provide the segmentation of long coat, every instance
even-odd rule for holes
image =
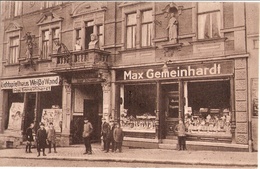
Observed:
[[[42,130],[41,128],[37,130],[36,139],[37,137],[37,143],[42,146],[45,146],[46,144],[47,137],[47,133],[44,127]]]
[[[27,141],[31,141],[29,142],[34,141],[33,137],[32,133],[33,134],[32,128],[30,127],[28,127],[26,131],[26,137]]]
[[[56,132],[54,128],[49,128],[47,132],[47,140],[53,142],[51,143],[55,143],[56,137]]]
[[[115,128],[113,133],[113,137],[116,143],[117,142],[122,142],[123,141],[123,137],[124,137],[122,128]]]
[[[181,124],[177,124],[175,127],[175,132],[177,132],[177,136],[185,136],[186,135],[185,131],[186,129],[184,124],[182,122]]]
[[[91,132],[92,134],[93,129],[92,124],[89,122],[85,123],[84,126],[82,136],[83,138],[90,137]]]
[[[107,137],[109,130],[109,125],[106,121],[104,124],[103,122],[102,128],[102,132],[103,140],[106,140],[107,138]]]

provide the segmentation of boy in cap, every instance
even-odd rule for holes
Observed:
[[[177,132],[178,140],[178,150],[186,150],[186,132],[185,134],[186,129],[184,124],[183,123],[182,119],[179,119],[179,124],[176,125],[174,131]]]
[[[34,141],[33,136],[33,131],[34,123],[31,123],[29,127],[27,128],[26,133],[27,144],[26,145],[26,153],[33,153],[31,151],[32,141]]]
[[[56,148],[56,132],[55,130],[52,122],[49,123],[49,128],[47,132],[47,137],[49,148],[49,153],[51,153],[51,145],[53,145],[54,151],[54,153],[57,153]]]
[[[45,148],[47,139],[47,133],[44,127],[44,123],[41,122],[40,125],[40,127],[37,131],[36,137],[37,145],[38,155],[37,157],[39,157],[40,155],[41,148],[43,152],[43,156],[46,156],[45,152]]]

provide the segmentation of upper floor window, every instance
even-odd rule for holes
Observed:
[[[48,58],[49,50],[49,30],[44,30],[42,33],[42,59],[46,59]]]
[[[142,12],[142,20],[141,37],[141,45],[144,46],[151,46],[152,44],[152,10],[148,10],[150,11],[146,11]]]
[[[216,38],[220,38],[220,27],[221,23],[220,6],[220,2],[199,2],[198,5],[198,39],[205,39]]]
[[[126,27],[127,25],[126,30],[126,44],[127,42],[126,47],[129,48],[135,48],[136,46],[136,26],[137,24],[136,13],[131,13],[133,14],[128,14],[127,16]]]
[[[15,1],[14,4],[14,16],[18,16],[22,14],[22,1]]]
[[[48,8],[62,4],[62,2],[60,1],[45,1],[44,3],[44,7],[47,8]]]
[[[10,37],[9,53],[9,64],[11,64],[18,63],[19,53],[19,36],[14,36],[16,37]]]
[[[94,31],[94,21],[89,21],[85,23],[85,49],[86,49],[90,48],[88,47],[91,40],[91,35]]]
[[[104,36],[103,29],[103,25],[98,25],[97,28],[97,34],[99,46],[100,47],[104,45],[103,42],[104,44]]]
[[[56,46],[55,42],[60,42],[59,38],[60,30],[59,28],[56,28],[52,29],[52,48],[53,54],[55,50],[56,52]]]

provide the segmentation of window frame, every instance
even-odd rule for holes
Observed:
[[[143,21],[144,12],[150,11],[151,13],[151,18],[152,17],[153,10],[152,9],[149,9],[141,11],[141,27],[140,25],[141,29],[140,27],[141,31],[141,36],[140,40],[141,44],[141,47],[148,47],[152,46],[152,38],[153,38],[152,34],[153,30],[153,18],[150,19],[152,20],[150,21]],[[143,36],[143,28],[144,24],[145,26],[149,26],[146,28],[146,31],[150,29],[150,32],[151,33],[147,33],[147,35],[145,44],[142,43],[144,42],[143,39],[144,41]],[[150,26],[150,28],[149,27]]]
[[[125,33],[126,37],[126,49],[132,49],[136,48],[137,32],[137,27],[138,23],[137,19],[137,12],[134,12],[126,14],[126,35]],[[127,20],[128,20],[129,15],[133,15],[134,13],[136,16],[135,15],[136,22],[133,24],[128,24]],[[131,32],[131,34],[129,38],[128,37],[128,30],[132,31]],[[127,42],[130,42],[130,45],[129,43]],[[129,46],[127,45],[129,44]]]
[[[48,29],[44,30],[42,30],[42,44],[41,48],[42,52],[42,59],[47,59],[50,52],[50,38],[51,40],[50,35],[50,30]],[[47,40],[43,37],[45,37],[45,32],[48,32],[48,36],[49,36]],[[44,47],[47,42],[47,48],[48,49],[44,50],[45,47]]]
[[[18,35],[14,36],[10,36],[9,39],[8,59],[8,63],[11,64],[17,64],[19,63],[20,49],[20,36]],[[17,40],[17,44],[13,45],[12,44],[13,41],[14,43],[13,39]],[[14,56],[12,51],[15,51],[15,56]]]
[[[204,2],[199,2],[197,6],[197,39],[200,40],[218,39],[222,37],[223,37],[223,35],[220,30],[223,28],[223,13],[222,15],[223,10],[223,6],[221,2],[216,2],[219,3],[219,8],[214,9],[206,10],[199,11],[199,3],[206,3]],[[210,34],[209,34],[208,38],[206,37],[205,36],[205,31],[206,29],[201,27],[202,24],[199,24],[199,17],[203,15],[209,15],[209,20],[210,24],[208,26],[209,27],[208,29]],[[214,34],[213,27],[213,14],[216,14],[216,17],[215,15],[218,25],[217,24],[218,31],[218,36],[216,37],[214,37],[213,32]],[[207,19],[206,17],[203,25],[205,26],[203,27],[207,26],[206,24],[207,21],[205,20]],[[204,29],[203,34],[201,34],[201,29]]]

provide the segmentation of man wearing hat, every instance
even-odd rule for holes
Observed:
[[[103,151],[107,150],[106,145],[107,147],[107,136],[109,128],[109,123],[105,120],[107,119],[103,117],[102,119],[101,134],[101,135],[103,139],[103,143],[104,147],[103,145]]]
[[[40,127],[37,131],[36,137],[37,145],[38,156],[37,157],[41,156],[40,155],[40,152],[42,148],[43,154],[43,156],[46,156],[45,151],[46,144],[47,140],[47,133],[44,127],[44,123],[41,122],[39,125],[40,125]]]
[[[82,136],[84,140],[85,148],[85,153],[82,154],[92,154],[92,150],[90,136],[93,130],[92,124],[89,122],[87,118],[84,118],[84,126]]]

